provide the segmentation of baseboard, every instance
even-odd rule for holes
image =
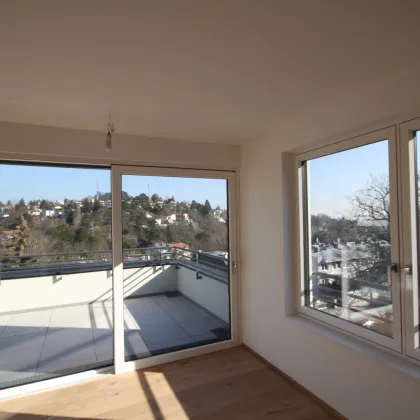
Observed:
[[[339,420],[349,420],[345,416],[329,405],[295,380],[286,374],[282,371],[276,366],[259,354],[249,347],[244,344],[243,345],[248,351],[261,360],[272,369],[290,382],[295,388],[299,390],[305,394],[315,402],[324,408],[324,410],[328,412]]]

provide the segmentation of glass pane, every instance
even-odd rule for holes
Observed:
[[[307,261],[308,273],[306,281],[306,305],[310,307],[360,326],[388,336],[393,336],[393,310],[391,288],[390,185],[389,181],[388,140],[379,142],[306,161],[308,206],[308,240],[312,252]]]
[[[0,389],[113,364],[112,313],[108,303],[112,295],[110,170],[100,169],[23,165],[0,164]]]
[[[230,321],[227,186],[227,180],[122,175],[122,186],[124,281],[124,297],[125,349],[126,361],[230,339]]]
[[[415,341],[417,346],[419,346],[419,333],[420,321],[419,317],[420,309],[420,294],[419,296],[420,288],[418,283],[419,281],[419,270],[418,270],[420,258],[420,189],[420,169],[420,154],[419,145],[418,141],[420,137],[420,131],[416,131],[415,144],[416,157],[415,155],[416,171],[417,177],[415,181],[417,198],[416,196],[417,209],[416,207],[417,215],[417,233],[417,251],[418,255],[413,257],[413,263],[414,267],[413,274],[414,274],[413,278],[415,282],[415,276],[417,276],[417,284],[413,284],[413,290],[414,294],[413,298],[414,302],[414,327],[416,332],[415,337]]]

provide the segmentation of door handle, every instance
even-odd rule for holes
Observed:
[[[388,280],[388,285],[391,286],[392,284],[392,274],[390,273],[397,273],[398,271],[398,264],[396,263],[390,263],[392,264],[388,266],[388,270],[387,274]]]
[[[236,274],[237,272],[237,265],[236,261],[232,261],[232,274]]]
[[[411,275],[412,275],[412,266],[411,264],[407,264],[404,266],[404,270],[406,274]]]

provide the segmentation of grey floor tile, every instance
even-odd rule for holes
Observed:
[[[139,357],[146,357],[150,354],[149,347],[144,340],[142,335],[140,334],[139,330],[126,330],[124,336],[125,352],[126,356],[133,356],[135,355]]]
[[[78,364],[86,364],[96,362],[96,357],[92,332],[91,328],[86,329],[76,328],[60,328],[56,329],[49,329],[45,341],[39,361],[39,366],[43,367],[47,365],[55,365],[62,362],[67,368],[69,364],[73,363]]]
[[[193,336],[194,340],[197,342],[211,340],[216,340],[217,338],[218,337],[214,334],[210,332],[207,332],[207,333],[196,335]]]
[[[155,314],[139,316],[134,315],[138,324],[140,325],[140,331],[141,335],[148,346],[158,343],[165,342],[176,342],[184,340],[191,340],[191,338],[171,317],[164,313],[160,314]]]
[[[70,351],[70,349],[64,349],[64,351],[58,352],[47,357],[41,356],[38,365],[38,371],[53,372],[53,368],[56,370],[62,370],[91,364],[95,364],[97,360],[93,344],[91,347],[87,348],[80,349],[76,351]]]
[[[220,326],[216,319],[201,308],[188,300],[181,296],[177,297],[169,298],[165,296],[158,296],[158,305],[177,322],[189,335],[195,335],[204,334],[212,329],[217,328]]]
[[[37,369],[37,374],[42,374],[66,373],[70,373],[73,371],[78,371],[94,369],[97,365],[97,360],[95,355],[89,354],[80,354],[79,357],[63,357],[52,360],[45,363],[40,363]]]
[[[112,337],[103,338],[99,343],[95,343],[95,350],[96,358],[99,363],[101,361],[113,359],[113,337],[111,336]]]
[[[0,315],[0,338],[2,333],[9,323],[11,316],[12,315]]]
[[[162,309],[157,305],[152,297],[144,297],[142,298],[137,298],[125,299],[124,303],[126,307],[131,313],[142,314],[149,315],[147,314],[161,313]]]
[[[18,372],[35,370],[38,362],[45,339],[45,331],[37,332],[12,336],[0,339],[0,370],[9,371],[18,371]]]
[[[17,314],[12,314],[9,319],[8,324],[1,334],[0,339],[16,335],[23,334],[46,331],[50,323],[51,316],[52,312],[51,310],[43,310],[41,311],[34,311]]]
[[[89,310],[90,321],[93,328],[96,329],[107,329],[112,330],[113,324],[113,315],[112,308],[108,307],[90,307]]]
[[[174,351],[179,347],[189,346],[194,344],[195,340],[190,337],[172,337],[162,341],[153,342],[147,345],[151,352],[156,352],[168,350],[173,349]]]
[[[58,308],[54,309],[51,318],[50,327],[55,328],[91,328],[91,323],[90,314],[88,305],[77,305],[75,306]]]

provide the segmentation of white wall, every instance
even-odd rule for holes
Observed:
[[[320,108],[311,115],[302,115],[301,123],[293,121],[269,138],[243,146],[241,157],[241,222],[242,324],[243,342],[316,395],[350,419],[371,420],[419,419],[419,409],[416,397],[420,392],[420,381],[384,363],[378,358],[348,347],[287,315],[292,305],[289,292],[293,279],[292,269],[291,238],[287,236],[285,228],[290,226],[291,221],[287,213],[289,203],[283,200],[285,187],[282,171],[282,152],[328,137],[334,138],[347,137],[340,130],[368,131],[382,125],[374,122],[383,118],[388,122],[394,122],[398,117],[385,117],[402,113],[406,106],[413,106],[418,99],[414,97],[414,87],[418,85],[418,78],[413,71],[408,78],[390,82],[384,86],[366,87],[366,91],[353,95],[345,106],[330,105],[327,110]],[[405,114],[408,118],[420,115],[420,107]]]
[[[214,314],[225,321],[229,323],[229,291],[228,284],[220,282],[204,275],[202,275],[202,279],[197,279],[194,271],[181,266],[178,271],[178,290],[186,296]]]
[[[4,280],[0,281],[0,313],[19,311],[25,311],[54,306],[103,301],[112,299],[112,271],[99,271],[95,272],[71,274],[62,276],[51,276]],[[124,270],[124,296],[139,296],[147,294],[160,293],[177,289],[177,274],[174,266],[166,266],[163,271],[155,267],[133,268]]]
[[[199,143],[184,141],[152,138],[114,134],[112,151],[106,153],[105,148],[106,133],[29,125],[0,122],[0,159],[35,159],[50,160],[60,162],[72,161],[76,162],[157,166],[163,166],[234,170],[239,167],[239,147],[219,144]]]

